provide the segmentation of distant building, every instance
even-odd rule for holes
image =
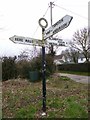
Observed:
[[[65,57],[62,55],[56,55],[54,58],[54,62],[56,65],[63,64],[65,61]]]
[[[54,58],[54,62],[56,65],[68,63],[75,63],[73,62],[72,62],[68,57],[67,62],[64,55],[62,54],[60,55],[56,55]],[[86,62],[86,59],[83,54],[80,54],[78,58],[78,63],[82,63]],[[89,60],[90,62],[90,59]]]
[[[86,62],[86,59],[83,54],[79,54],[78,63],[82,63]],[[89,60],[90,62],[90,57]]]

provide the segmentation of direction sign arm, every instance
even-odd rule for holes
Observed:
[[[44,39],[50,38],[52,36],[62,30],[69,26],[70,23],[73,18],[72,16],[67,15],[65,16],[60,20],[58,21],[44,32]]]

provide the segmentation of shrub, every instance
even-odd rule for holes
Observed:
[[[16,59],[16,57],[11,58],[13,57],[11,57],[7,58],[9,57],[5,57],[3,58],[2,67],[2,79],[5,80],[11,79],[13,78],[17,78],[18,76],[22,78],[29,78],[29,72],[32,71],[38,71],[40,74],[40,78],[42,75],[41,76],[42,70],[42,57],[40,54],[38,57],[34,58],[33,59],[29,61],[24,59],[24,60],[15,61]],[[53,73],[54,71],[54,70],[55,66],[54,68],[53,57],[50,55],[46,55],[46,77],[47,77]]]
[[[17,76],[16,65],[15,63],[16,57],[3,57],[2,64],[2,79],[3,81],[6,80],[14,78]]]
[[[29,78],[30,64],[30,62],[26,60],[21,60],[17,62],[17,75],[22,78]]]
[[[42,56],[40,54],[39,56],[31,60],[33,61],[30,62],[31,68],[30,66],[30,71],[33,71],[38,70],[41,74],[42,70]],[[47,76],[51,75],[54,71],[55,66],[53,62],[53,57],[50,55],[46,55],[46,76]]]

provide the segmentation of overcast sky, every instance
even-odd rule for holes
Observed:
[[[31,37],[39,39],[41,39],[42,35],[41,34],[41,29],[39,25],[38,24],[38,20],[45,15],[44,17],[47,19],[48,23],[48,29],[50,26],[50,10],[49,3],[54,1],[54,4],[52,14],[53,12],[53,24],[59,20],[67,14],[71,16],[73,16],[73,20],[72,20],[70,25],[65,29],[55,35],[61,38],[66,41],[71,40],[74,33],[76,31],[79,29],[81,29],[88,26],[88,0],[53,0],[53,1],[49,0],[0,0],[0,56],[9,55],[14,55],[18,54],[24,49],[28,48],[32,48],[31,46],[16,44],[15,44],[8,39],[14,35],[15,35],[27,37]],[[63,49],[63,48],[64,47],[60,48]],[[48,8],[48,12],[47,10]]]

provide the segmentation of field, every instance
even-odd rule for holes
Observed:
[[[66,77],[61,76],[57,76],[57,74],[54,74],[46,80],[47,88],[47,94],[46,99],[47,97],[46,103],[47,107],[46,105],[47,111],[46,109],[47,114],[44,118],[84,118],[88,118],[88,85],[77,83],[73,81]],[[2,99],[2,104],[3,102],[2,109],[2,117],[5,118],[43,118],[41,115],[42,111],[42,83],[41,81],[33,83],[28,80],[24,79],[13,79],[11,80],[10,80],[3,82],[2,89],[3,96]]]

